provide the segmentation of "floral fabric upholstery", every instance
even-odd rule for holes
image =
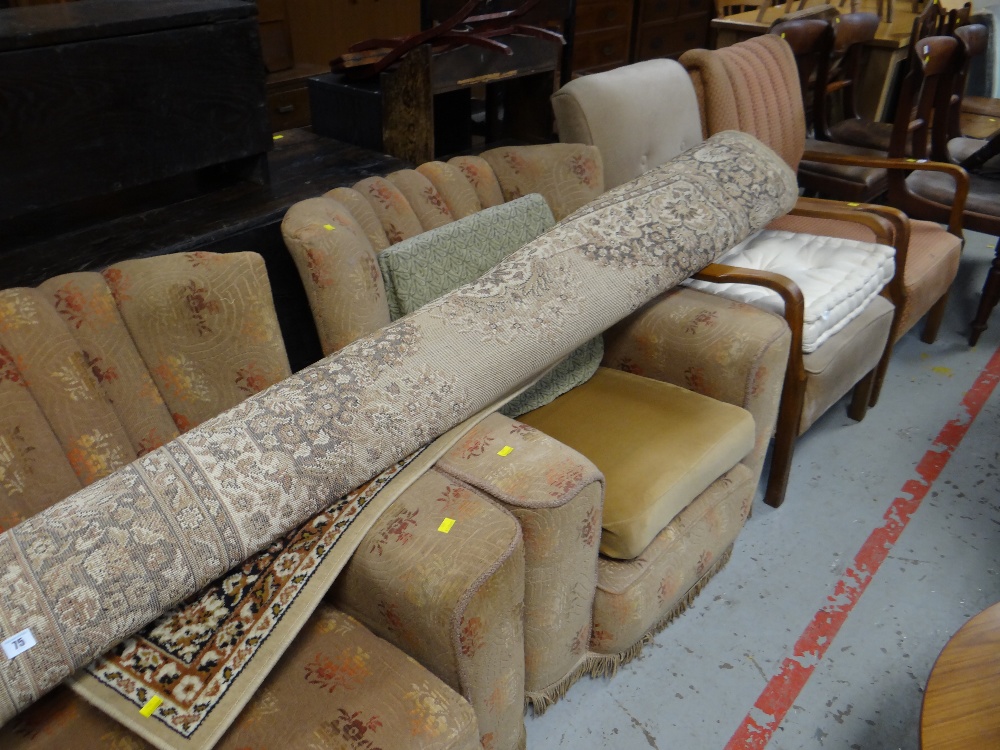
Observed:
[[[512,482],[528,490],[548,475],[551,459],[541,458],[514,471],[512,458],[536,454],[540,444],[533,443],[530,454],[517,448],[507,459],[485,452],[474,467],[464,469],[454,450],[438,463],[440,468],[500,500],[520,520],[525,538],[526,570],[525,595],[525,649],[526,697],[537,713],[558,697],[584,672],[598,673],[609,664],[609,653],[589,649],[592,593],[596,587],[596,566],[576,557],[595,554],[600,537],[600,499],[595,482],[559,506],[519,505],[506,495]],[[604,337],[617,349],[606,353],[604,364],[663,379],[749,409],[754,415],[757,427],[754,451],[743,461],[757,479],[775,420],[790,336],[782,319],[739,303],[733,303],[690,290],[673,290],[636,313]],[[484,206],[504,200],[491,166],[481,157],[457,157],[448,163],[460,168]],[[645,626],[635,638],[641,640],[677,603],[656,600],[639,614]],[[496,414],[475,430],[474,436],[490,430],[496,440],[517,440],[521,433],[505,438],[510,421]],[[647,576],[664,578],[679,558],[660,554]],[[611,633],[610,645],[626,641],[635,631],[614,631],[614,620],[605,617],[605,633]],[[573,582],[590,570],[595,577],[590,583],[580,580],[568,598],[559,577]],[[573,212],[588,200],[589,190],[575,190],[576,202],[567,202],[563,210]],[[697,577],[699,559],[680,558],[687,574]],[[594,547],[578,546],[580,539],[590,539]],[[561,622],[545,632],[546,623]],[[489,198],[489,189],[496,188],[496,197]],[[731,544],[722,534],[718,543]],[[561,451],[579,455],[560,445]]]
[[[387,176],[387,180],[397,187],[415,212],[424,230],[432,230],[454,221],[455,217],[444,199],[429,179],[416,170],[408,169],[396,171]]]
[[[7,529],[35,515],[113,469],[146,454],[178,435],[178,430],[122,318],[105,277],[97,273],[76,273],[53,278],[38,288],[0,291],[0,530]],[[240,748],[289,743],[294,747],[397,748],[480,748],[478,725],[471,706],[411,659],[328,605],[315,615],[217,747]],[[146,305],[155,306],[157,293],[166,297],[167,307],[181,299],[188,312],[204,312],[203,326],[218,335],[230,335],[241,348],[255,340],[253,325],[263,316],[247,314],[243,303],[273,309],[261,281],[259,255],[153,257],[108,273],[133,317],[143,315],[130,294],[141,294]],[[145,748],[151,745],[62,687],[0,732],[0,748]],[[187,283],[177,296],[178,283],[135,287],[126,274],[164,275],[176,283],[177,270],[205,264],[211,271],[191,283],[201,293],[192,304]],[[76,425],[105,430],[117,443],[71,441],[67,452],[53,428],[72,438]],[[519,598],[510,608],[520,609],[520,568],[495,583],[479,569],[480,588],[494,586]],[[343,207],[329,199],[317,199],[340,206],[341,235],[366,236]],[[214,315],[250,325],[214,327]],[[503,664],[523,664],[523,653],[502,657]],[[215,355],[227,356],[226,348],[213,339]],[[519,692],[508,700],[519,709],[524,700]],[[514,723],[510,731],[516,736],[523,731],[523,723]],[[501,642],[522,643],[519,632]],[[35,391],[52,416],[39,405]],[[208,373],[226,373],[224,366]],[[281,714],[281,723],[267,720]],[[111,446],[113,453],[97,452]]]
[[[467,702],[413,660],[368,631],[354,619],[328,605],[321,605],[244,708],[238,719],[215,747],[219,750],[280,747],[308,750],[339,748],[346,750],[478,750],[480,746],[475,714]],[[61,687],[0,730],[0,745],[7,750],[151,750],[151,745],[66,689]]]
[[[219,254],[197,252],[126,261],[102,271],[122,316],[180,431],[186,431],[291,374],[274,308],[262,257],[254,253]]]
[[[388,324],[390,320],[383,281],[374,250],[364,229],[355,219],[352,210],[330,197],[324,196],[298,202],[289,209],[282,222],[282,232],[285,244],[293,258],[304,284],[324,355],[329,355],[355,340]]]
[[[496,176],[489,164],[481,156],[458,156],[449,160],[448,164],[457,167],[473,188],[482,208],[486,208],[499,205],[505,201],[504,195]]]
[[[79,345],[108,402],[112,405],[131,441],[132,449],[131,458],[142,456],[176,437],[178,430],[117,309],[113,296],[102,276],[95,272],[82,272],[55,277],[39,285],[39,290],[46,294]]]
[[[359,192],[353,188],[339,187],[327,192],[324,196],[338,201],[349,210],[353,217],[364,230],[373,250],[377,254],[389,246],[389,241],[378,217],[367,199]]]
[[[605,189],[600,153],[596,147],[579,144],[546,144],[533,146],[501,147],[484,152],[481,157],[490,165],[501,187],[506,201],[534,192],[542,193],[549,205],[556,220],[560,221],[579,207],[597,198]]]
[[[23,376],[10,353],[0,345],[0,432],[0,529],[8,529],[81,488],[83,484],[73,469],[65,452],[41,408],[32,395]]]
[[[390,244],[415,236],[425,230],[413,208],[399,189],[385,178],[379,177],[371,177],[356,183],[353,188],[366,199],[380,223]]]
[[[482,210],[483,207],[474,189],[461,170],[455,165],[433,160],[420,165],[415,170],[430,181],[444,200],[455,220],[460,219]]]
[[[698,586],[726,561],[729,549],[747,519],[756,486],[753,475],[745,465],[739,465],[715,482],[672,521],[647,547],[641,556],[629,561],[617,561],[602,556],[599,560],[597,591],[595,597],[593,633],[590,648],[597,657],[592,663],[591,672],[595,674],[613,672],[617,665],[634,655],[645,642],[685,607],[690,597],[697,593]]]
[[[603,478],[595,466],[583,456],[537,430],[496,413],[480,423],[437,463],[441,470],[501,501],[517,518],[524,536],[526,562],[525,595],[525,688],[529,701],[535,701],[578,668],[585,658],[590,637],[603,488]]]
[[[27,388],[43,413],[79,480],[84,485],[106,476],[135,457],[129,437],[114,409],[104,396],[94,371],[94,363],[80,347],[60,316],[42,292],[34,289],[16,288],[0,292],[0,346],[8,363],[8,373],[18,373],[14,382]]]
[[[524,644],[520,613],[523,603],[524,551],[521,533],[515,520],[468,485],[437,470],[430,470],[404,492],[370,530],[335,584],[330,597],[337,607],[352,614],[378,634],[417,659],[470,701],[476,710],[484,745],[499,750],[514,750],[523,744]],[[452,526],[441,526],[450,518]]]

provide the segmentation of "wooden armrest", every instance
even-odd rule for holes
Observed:
[[[821,201],[817,199],[806,199],[800,198],[789,214],[802,217],[831,219],[864,225],[872,231],[876,238],[877,243],[887,245],[894,246],[895,233],[893,224],[886,218],[879,214],[862,208],[860,204],[853,205],[838,201]]]
[[[810,151],[803,152],[802,160],[849,166],[858,166],[876,168],[915,171],[935,171],[947,173],[952,176],[956,183],[955,196],[949,219],[949,231],[959,237],[962,236],[962,219],[970,185],[968,171],[957,165],[926,160],[863,156],[853,156]]]
[[[821,208],[835,207],[839,210],[845,210],[870,214],[877,214],[893,228],[893,240],[888,243],[895,248],[895,273],[888,285],[892,301],[898,305],[904,297],[903,282],[904,270],[907,262],[910,236],[910,220],[905,213],[895,207],[863,203],[852,203],[816,198],[800,198],[796,206],[815,206]]]
[[[801,290],[793,280],[783,275],[761,270],[737,267],[713,262],[691,277],[697,280],[718,283],[743,283],[764,287],[777,293],[784,302],[784,317],[789,326],[791,333],[789,368],[787,377],[805,378],[802,360],[802,340],[804,324],[804,300]]]

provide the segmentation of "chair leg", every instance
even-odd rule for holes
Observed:
[[[993,309],[1000,300],[1000,239],[998,241],[995,251],[995,256],[985,281],[979,306],[971,327],[970,346],[974,346],[982,333],[987,329],[987,321]]]
[[[927,317],[923,331],[920,337],[921,341],[928,344],[932,344],[936,340],[942,320],[943,320],[948,298],[948,291],[946,291],[930,310]]]
[[[770,506],[777,508],[784,502],[794,451],[795,442],[798,436],[805,391],[805,381],[790,377],[786,379],[783,389],[773,444],[770,468],[763,501]]]
[[[852,399],[848,411],[848,416],[852,419],[859,422],[863,420],[872,398],[873,388],[879,368],[883,362],[880,361],[879,365],[864,376],[855,386],[853,390]],[[887,361],[887,357],[883,356],[883,360]]]
[[[876,405],[880,395],[895,343],[900,336],[899,329],[901,325],[900,310],[898,306],[894,312],[889,336],[883,354],[874,370],[863,378],[855,387],[853,400],[849,412],[850,418],[856,418],[852,415],[860,408],[860,416],[855,419],[860,422],[865,413],[865,409],[858,406],[856,407],[854,402],[858,396],[858,386],[871,378],[867,407],[870,408]]]

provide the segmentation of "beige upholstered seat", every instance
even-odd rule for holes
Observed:
[[[697,394],[686,389],[617,370],[601,367],[591,379],[546,405],[520,416],[520,420],[590,457],[605,475],[606,487],[600,550],[606,557],[628,560],[638,557],[649,544],[693,500],[752,451],[754,439],[753,418],[745,409]]]

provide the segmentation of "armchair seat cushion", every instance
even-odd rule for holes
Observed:
[[[805,304],[802,352],[813,353],[828,339],[857,317],[891,279],[894,273],[894,249],[889,246],[849,239],[773,230],[763,230],[736,246],[718,261],[724,264],[779,273],[792,279],[801,289]],[[780,313],[784,304],[778,294],[762,287],[743,284],[718,284],[689,280],[690,286]]]
[[[754,418],[745,410],[670,384],[602,367],[591,379],[547,405],[522,416],[521,420],[585,455],[605,474],[606,484],[600,552],[609,557],[628,560],[637,557],[659,533],[705,489],[732,468],[754,448]]]

